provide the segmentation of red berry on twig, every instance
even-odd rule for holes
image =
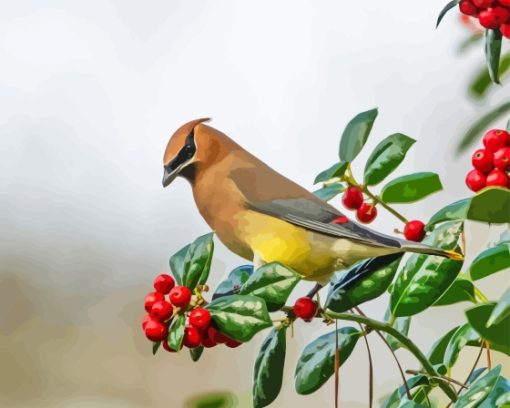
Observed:
[[[373,221],[376,217],[377,215],[377,208],[372,204],[363,203],[357,211],[356,215],[358,220],[363,223],[369,223]]]
[[[174,280],[170,275],[166,274],[159,274],[154,280],[154,287],[156,291],[165,295],[169,293],[171,289],[175,286],[175,282]]]
[[[170,292],[169,297],[172,304],[178,307],[185,308],[190,304],[191,298],[192,293],[191,293],[190,289],[184,286],[175,286]]]
[[[168,302],[164,300],[162,300],[154,303],[154,305],[153,305],[150,313],[151,317],[160,321],[165,321],[172,317],[173,311],[173,306]]]
[[[144,306],[146,311],[150,313],[151,309],[155,302],[162,300],[164,300],[164,295],[158,292],[150,292],[145,298],[145,302]]]
[[[142,323],[142,329],[145,329],[145,327],[150,320],[152,320],[152,317],[149,315],[147,315],[143,318]]]
[[[483,143],[486,148],[493,152],[494,152],[500,148],[509,145],[510,138],[510,134],[506,131],[501,129],[492,129],[485,133],[483,137]]]
[[[196,328],[192,327],[186,327],[185,330],[183,340],[184,347],[185,346],[189,348],[194,348],[200,346],[202,340],[199,332]]]
[[[302,297],[297,299],[294,305],[293,310],[295,315],[300,318],[306,321],[311,321],[317,312],[318,306],[316,302],[308,297]]]
[[[482,8],[486,8],[490,7],[494,4],[494,0],[474,0],[472,1],[476,7]]]
[[[486,181],[486,185],[489,186],[493,186],[508,187],[509,183],[509,177],[502,171],[498,169],[494,169],[494,170],[490,172],[487,176]]]
[[[359,208],[363,203],[363,195],[361,191],[358,187],[353,187],[351,186],[346,189],[342,197],[342,202],[345,207],[349,209],[353,209],[354,210]]]
[[[462,13],[469,16],[477,16],[479,11],[478,9],[471,1],[467,0],[464,0],[459,3],[459,8]]]
[[[484,27],[488,29],[497,29],[500,25],[505,23],[510,15],[510,11],[505,8],[497,6],[499,7],[489,8],[479,12],[478,17],[480,24]]]
[[[156,320],[152,319],[145,325],[144,331],[147,338],[152,341],[161,341],[167,338],[168,330],[166,325]]]
[[[421,242],[426,235],[425,230],[425,225],[422,221],[418,220],[412,220],[407,222],[404,228],[404,235],[406,239],[417,242]]]
[[[510,22],[508,22],[508,23],[500,25],[500,28],[499,28],[502,35],[507,38],[510,39]],[[510,6],[510,5],[508,6],[509,8]]]
[[[225,342],[225,345],[230,348],[235,348],[239,347],[242,343],[237,341],[233,339],[229,339],[229,340]]]
[[[510,147],[505,146],[499,149],[495,152],[493,156],[494,158],[493,162],[494,166],[500,170],[504,171],[510,168]]]
[[[485,149],[479,149],[474,152],[471,160],[474,167],[479,170],[485,173],[490,171],[494,168],[493,159],[493,154],[491,150]]]
[[[189,321],[190,325],[198,329],[206,329],[209,325],[211,320],[211,316],[209,311],[203,308],[196,308],[190,312],[189,317]]]
[[[484,174],[479,170],[476,169],[471,171],[467,174],[465,182],[469,189],[470,189],[475,192],[476,192],[485,187],[486,185],[486,178]]]

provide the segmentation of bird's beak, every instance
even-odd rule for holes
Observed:
[[[163,187],[167,187],[177,176],[179,172],[180,168],[180,167],[170,171],[165,167],[164,169],[164,173],[162,183]]]

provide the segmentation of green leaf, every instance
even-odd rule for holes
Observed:
[[[510,406],[510,391],[507,391],[498,397],[496,401],[496,405],[494,406],[501,408],[509,408]]]
[[[481,367],[473,371],[473,373],[471,374],[466,382],[466,385],[470,385],[471,384],[478,379],[483,372],[487,370],[487,367]]]
[[[483,34],[478,32],[475,32],[468,37],[460,43],[457,49],[459,55],[463,54],[464,53],[470,48],[476,45],[478,45],[477,43],[483,38]],[[484,67],[484,73],[486,70],[484,65]],[[488,78],[488,74],[487,72],[487,76]]]
[[[284,305],[288,297],[296,285],[300,281],[300,277],[294,271],[279,263],[271,263],[262,266],[254,272],[248,280],[244,284],[241,289],[240,294],[245,295],[252,295],[261,298],[265,301],[269,311],[277,311]]]
[[[402,398],[406,399],[405,398],[406,394],[406,389],[404,385],[403,385],[393,391],[380,408],[398,408]],[[406,381],[409,389],[411,390],[414,388],[424,384],[428,385],[429,382],[426,376],[422,375],[418,375],[410,378]]]
[[[242,265],[232,270],[227,278],[219,284],[212,297],[213,300],[222,296],[234,294],[239,294],[242,286],[249,278],[252,274],[254,269],[252,265]]]
[[[204,394],[194,396],[185,402],[184,407],[187,408],[236,408],[240,407],[238,399],[234,394],[227,392],[212,392]]]
[[[473,197],[467,215],[467,219],[490,223],[510,223],[510,190],[505,188],[494,187],[484,189]]]
[[[436,173],[428,172],[422,172],[400,177],[391,181],[384,186],[381,195],[382,200],[387,203],[406,203],[415,202],[435,192],[439,191],[443,188],[438,175]]]
[[[431,231],[435,225],[443,222],[450,221],[455,221],[464,220],[467,216],[467,212],[469,208],[471,202],[471,198],[467,198],[455,202],[446,206],[434,214],[429,221],[425,228],[427,231]]]
[[[457,147],[457,152],[458,154],[462,152],[474,142],[480,139],[482,133],[485,129],[489,128],[492,123],[510,111],[510,101],[503,103],[499,105],[487,112],[472,124],[468,130],[464,135],[459,143]]]
[[[398,167],[405,157],[406,153],[415,142],[415,140],[401,133],[397,133],[389,136],[378,144],[366,162],[364,173],[364,183],[368,185],[375,185],[379,183]]]
[[[272,403],[277,397],[281,389],[282,384],[286,350],[286,328],[274,328],[265,339],[256,360],[254,370],[253,390],[252,391],[254,408],[264,407]]]
[[[438,16],[436,24],[436,28],[437,28],[448,11],[455,7],[458,3],[459,5],[460,0],[453,0],[449,2],[446,5],[441,11]]]
[[[460,352],[468,343],[475,342],[479,341],[479,336],[477,332],[472,328],[470,324],[466,323],[458,328],[451,337],[445,352],[444,357],[444,362],[445,366],[449,367],[453,367],[457,360]]]
[[[466,316],[468,321],[475,330],[486,340],[497,349],[509,355],[510,355],[510,315],[508,315],[498,323],[494,323],[489,327],[485,327],[492,313],[496,306],[496,303],[488,303],[475,306],[465,311]]]
[[[469,91],[475,98],[480,99],[484,97],[486,93],[491,87],[492,83],[488,70],[484,67],[475,77],[472,82],[469,86]],[[508,71],[510,67],[510,53],[506,53],[501,59],[499,67],[499,71],[500,77]]]
[[[409,316],[419,313],[435,303],[453,282],[462,268],[462,261],[457,261],[441,257],[418,254],[413,254],[397,275],[390,298],[390,306],[393,316]],[[433,247],[437,247],[446,250],[451,250],[456,247],[462,228],[463,223],[448,222],[439,226],[426,237],[423,242]]]
[[[468,407],[472,408],[479,407],[481,403],[485,400],[495,386],[498,380],[501,369],[501,365],[499,365],[493,369],[474,383],[468,390],[461,395],[455,404],[453,408],[464,408]]]
[[[383,294],[392,281],[401,260],[403,254],[393,254],[381,257],[371,258],[357,264],[343,274],[341,278],[333,282],[324,307],[335,312],[344,312],[358,305],[375,298]]]
[[[209,233],[196,239],[194,242],[186,246],[180,250],[170,258],[170,267],[176,280],[179,285],[186,286],[192,290],[198,285],[202,285],[206,283],[208,277],[214,248],[213,239],[213,233]]]
[[[159,341],[157,342],[153,342],[152,349],[152,354],[154,355],[156,354],[158,350],[161,345],[161,342]]]
[[[204,347],[200,346],[199,347],[193,348],[189,350],[192,361],[197,362],[200,358],[204,350]]]
[[[475,302],[474,290],[474,286],[472,282],[464,278],[458,277],[446,291],[434,304],[434,306],[441,306],[450,305],[466,301],[471,302]]]
[[[295,385],[296,391],[300,394],[308,394],[312,393],[321,387],[334,373],[335,339],[335,330],[322,336],[307,345],[303,351],[297,363],[295,374]],[[355,346],[360,334],[357,330],[351,327],[345,327],[338,330],[338,341],[340,361],[340,366],[347,360]]]
[[[496,407],[501,408],[505,408],[502,403],[498,403],[499,399],[503,396],[510,391],[510,381],[503,377],[499,376],[494,387],[492,389],[488,396],[484,399],[482,404],[478,408],[492,408]],[[508,408],[508,405],[505,407]]]
[[[358,114],[348,123],[341,137],[339,155],[341,161],[348,162],[352,162],[359,153],[366,142],[378,113],[378,109],[373,109]]]
[[[501,51],[502,36],[501,32],[497,29],[493,30],[489,29],[485,31],[485,53],[487,66],[489,74],[491,79],[494,83],[499,84],[499,67]]]
[[[329,168],[325,170],[318,174],[314,181],[314,184],[321,182],[327,181],[331,179],[343,176],[348,166],[348,162],[341,161],[333,165]]]
[[[505,292],[492,312],[490,317],[487,322],[486,326],[489,327],[494,324],[498,324],[502,322],[506,318],[510,315],[510,288],[505,291]]]
[[[234,339],[241,342],[247,342],[259,331],[272,326],[272,322],[267,310],[265,303],[262,299],[254,296],[238,295],[230,295],[218,298],[209,303],[206,307],[211,313],[212,318],[221,332]]]
[[[431,347],[427,355],[429,362],[433,365],[443,364],[445,360],[445,355],[447,347],[456,331],[460,328],[457,326],[452,329],[436,341]]]
[[[178,351],[181,349],[184,335],[185,327],[185,320],[186,320],[184,315],[178,315],[174,320],[170,328],[168,335],[168,344],[171,349]]]
[[[393,323],[390,325],[401,333],[407,336],[409,332],[411,321],[411,317],[405,316],[407,317],[400,317],[396,318],[392,317],[391,310],[388,308],[385,313],[384,317],[384,321]],[[395,351],[401,347],[401,343],[391,335],[387,334],[385,336],[388,343],[393,351]]]
[[[345,186],[343,184],[339,183],[336,183],[323,187],[313,192],[313,194],[317,196],[319,198],[324,201],[329,201],[345,190]]]
[[[471,277],[474,281],[484,278],[502,270],[508,269],[510,265],[509,261],[510,257],[510,242],[503,242],[491,248],[485,250],[474,259],[470,267],[469,272]]]

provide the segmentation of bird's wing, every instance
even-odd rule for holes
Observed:
[[[360,243],[380,247],[401,248],[401,244],[398,239],[376,232],[347,219],[342,213],[332,206],[321,200],[305,189],[273,170],[261,161],[258,166],[237,168],[229,174],[239,190],[245,197],[248,208],[286,221],[312,231],[339,238],[346,238]],[[336,220],[342,222],[332,223]]]

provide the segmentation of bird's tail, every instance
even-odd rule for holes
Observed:
[[[403,249],[407,252],[411,252],[430,255],[435,255],[445,257],[453,260],[462,261],[464,260],[464,256],[460,253],[450,250],[445,250],[437,248],[432,247],[424,244],[407,241],[402,245],[402,249]]]

